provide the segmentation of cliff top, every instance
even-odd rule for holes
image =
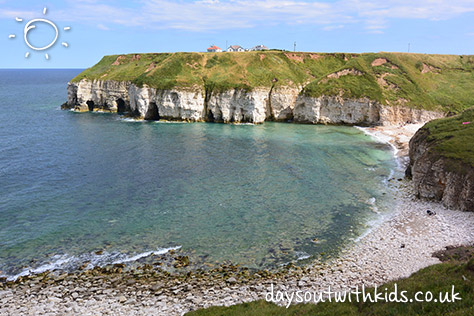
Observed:
[[[433,149],[442,156],[459,160],[469,164],[474,167],[474,108],[470,108],[462,113],[452,117],[435,120],[428,123],[421,129],[423,129],[428,132],[427,141],[433,145]]]
[[[199,88],[209,90],[224,90],[237,88],[250,90],[258,87],[285,86],[302,88],[305,95],[317,97],[323,95],[338,95],[351,98],[367,97],[387,105],[397,104],[411,107],[449,111],[457,113],[474,104],[474,56],[410,54],[406,53],[366,53],[362,54],[342,53],[313,53],[273,51],[258,52],[198,53],[155,53],[106,56],[97,64],[78,75],[73,81],[87,80],[106,80],[129,81],[139,86],[147,85],[159,89],[184,88]]]

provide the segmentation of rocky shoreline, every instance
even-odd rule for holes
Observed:
[[[57,276],[47,273],[19,279],[15,282],[0,282],[0,315],[182,315],[188,311],[215,305],[230,305],[264,298],[272,283],[275,290],[293,291],[298,290],[322,291],[331,286],[332,290],[345,289],[358,285],[371,286],[407,276],[424,267],[441,262],[431,254],[448,246],[466,245],[474,243],[474,213],[448,210],[440,204],[415,199],[412,184],[404,180],[390,182],[395,192],[392,209],[388,216],[365,235],[344,250],[339,257],[327,262],[315,262],[303,267],[288,266],[280,271],[250,271],[242,267],[227,265],[215,269],[172,275],[148,265],[132,270],[123,270],[124,266],[118,265],[88,270],[78,274],[65,274]],[[405,140],[416,127],[407,126],[403,128],[377,128],[368,132],[387,136],[402,156]],[[435,212],[434,217],[426,214],[427,209]]]

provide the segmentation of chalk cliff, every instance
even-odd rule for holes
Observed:
[[[473,149],[474,139],[474,127],[471,122],[474,118],[474,109],[467,111],[460,115],[453,117],[432,121],[419,130],[411,140],[409,153],[410,163],[406,171],[407,176],[411,177],[414,183],[416,195],[421,198],[440,201],[447,207],[467,211],[474,211],[474,153]]]
[[[68,100],[64,107],[81,111],[96,111],[125,112],[134,117],[150,120],[162,119],[175,120],[260,123],[267,120],[309,123],[372,125],[414,122],[424,122],[450,112],[458,112],[474,102],[474,95],[466,92],[474,89],[472,75],[474,56],[389,53],[385,52],[360,54],[344,53],[320,53],[273,51],[256,52],[196,53],[153,53],[104,56],[96,65],[87,69],[71,80],[68,89]]]
[[[69,82],[68,87],[68,102],[62,107],[82,111],[93,111],[126,112],[135,117],[147,120],[156,120],[160,119],[193,121],[242,122],[261,123],[268,120],[281,121],[291,121],[301,123],[310,123],[364,125],[396,124],[411,122],[424,122],[444,115],[440,112],[417,109],[394,105],[390,106],[385,106],[375,101],[364,98],[353,99],[340,96],[327,96],[313,97],[304,95],[301,88],[285,87],[262,87],[253,89],[249,91],[244,89],[231,89],[224,91],[207,91],[201,87],[185,88],[158,89],[145,86],[139,87],[132,83],[123,81],[97,80],[90,80],[84,79],[78,82]]]

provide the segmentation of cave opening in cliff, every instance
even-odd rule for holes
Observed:
[[[88,107],[89,111],[93,111],[95,106],[94,102],[92,101],[87,101],[86,103]]]
[[[158,107],[156,103],[155,102],[151,102],[149,105],[147,112],[145,115],[145,120],[159,120],[160,118]]]
[[[210,122],[214,122],[215,120],[215,118],[212,111],[210,109],[207,115],[207,121]]]
[[[120,97],[117,101],[117,112],[120,113],[128,112],[129,110],[126,105],[125,101],[121,98]]]

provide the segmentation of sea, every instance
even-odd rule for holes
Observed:
[[[0,69],[0,276],[11,278],[51,270],[72,272],[81,268],[114,263],[131,263],[151,255],[160,256],[172,250],[189,255],[190,261],[201,267],[232,263],[255,269],[273,269],[292,262],[305,262],[337,255],[339,251],[369,229],[374,222],[389,211],[393,198],[387,183],[397,166],[391,147],[373,139],[354,127],[293,124],[288,123],[240,124],[157,122],[137,121],[118,114],[102,113],[79,113],[59,108],[67,99],[66,83],[82,71],[77,69],[25,70]]]

